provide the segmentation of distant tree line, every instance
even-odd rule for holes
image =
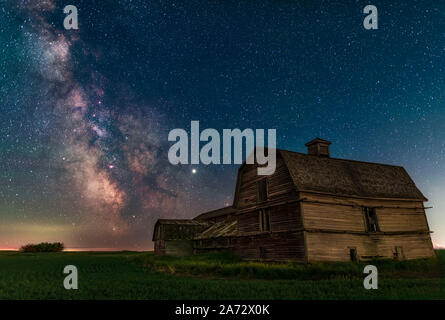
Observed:
[[[47,242],[41,242],[43,243],[35,244],[29,244],[25,245],[20,248],[20,251],[25,252],[60,252],[64,250],[64,244],[60,242],[49,243]]]

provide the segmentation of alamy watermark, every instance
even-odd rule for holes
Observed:
[[[68,274],[64,279],[63,284],[65,289],[70,290],[72,289],[77,290],[78,288],[78,271],[76,266],[72,265],[66,265],[63,271],[64,274]]]
[[[63,12],[68,15],[64,18],[63,24],[65,29],[68,30],[73,29],[77,30],[78,28],[78,11],[76,6],[72,5],[68,5],[64,7]]]
[[[373,5],[366,5],[363,9],[363,14],[367,14],[363,21],[363,27],[367,30],[378,30],[378,14],[377,7]],[[75,29],[73,30],[78,30],[78,11],[76,6],[72,5],[66,5],[63,10],[64,14],[66,14],[63,23],[65,29],[68,30]]]
[[[363,12],[363,13],[368,15],[363,19],[363,25],[366,30],[377,30],[378,28],[378,11],[376,6],[372,5],[368,5],[364,7]]]
[[[276,164],[276,129],[267,129],[267,147],[265,147],[265,129],[245,129],[242,131],[239,129],[223,129],[222,134],[222,143],[223,149],[221,155],[221,140],[220,133],[215,129],[208,128],[200,132],[199,121],[191,121],[190,143],[187,131],[177,128],[170,131],[168,135],[168,141],[176,141],[169,149],[168,156],[170,163],[175,165],[180,164],[232,164],[232,145],[233,147],[233,164],[242,164],[243,160],[243,140],[245,143],[246,164],[251,164],[258,163],[257,171],[258,175],[270,175],[275,172]],[[200,142],[205,142],[207,143],[200,148]]]
[[[372,265],[366,265],[363,272],[365,274],[367,274],[363,282],[364,288],[368,290],[371,289],[378,289],[378,271],[376,266]]]

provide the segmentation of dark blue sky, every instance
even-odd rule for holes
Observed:
[[[435,1],[411,1],[405,4],[388,1],[372,1],[379,11],[379,30],[364,30],[362,10],[370,1],[187,1],[48,1],[7,1],[0,11],[0,151],[0,247],[15,247],[27,241],[58,240],[74,247],[150,248],[153,222],[160,217],[191,217],[202,211],[231,204],[236,176],[236,166],[194,166],[198,173],[192,175],[190,166],[175,167],[166,162],[167,132],[174,128],[189,128],[191,120],[199,120],[202,128],[253,128],[276,129],[278,148],[305,152],[304,143],[317,136],[332,141],[332,156],[404,166],[435,208],[427,213],[435,244],[445,244],[445,219],[440,215],[444,208],[445,107],[444,98],[445,3]],[[79,9],[79,30],[63,30],[63,6],[73,4]]]

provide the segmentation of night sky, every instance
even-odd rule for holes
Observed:
[[[445,1],[409,1],[408,5],[395,1],[147,1],[54,1],[50,0],[20,1],[0,0],[0,248],[16,248],[29,242],[61,241],[71,248],[150,249],[153,225],[157,218],[190,218],[202,212],[232,204],[237,165],[171,165],[168,161],[168,132],[175,128],[190,129],[190,120],[199,120],[201,128],[277,129],[277,148],[306,152],[304,143],[316,137],[330,140],[332,157],[400,165],[405,167],[422,192],[429,198],[427,214],[434,244],[445,246],[445,15]],[[365,30],[363,8],[370,3],[379,9],[379,30]],[[65,30],[63,7],[70,4],[76,6],[79,14],[79,30]]]

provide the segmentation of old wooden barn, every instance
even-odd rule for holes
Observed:
[[[230,251],[245,259],[278,261],[291,260],[302,262],[364,260],[380,258],[411,259],[434,256],[433,248],[423,203],[427,200],[419,190],[403,167],[334,158],[330,157],[330,142],[317,138],[307,143],[308,154],[277,150],[277,164],[275,173],[269,176],[257,175],[257,166],[244,164],[239,168],[233,206],[205,213],[189,220],[157,220],[153,235],[156,254],[196,254],[212,251]]]

